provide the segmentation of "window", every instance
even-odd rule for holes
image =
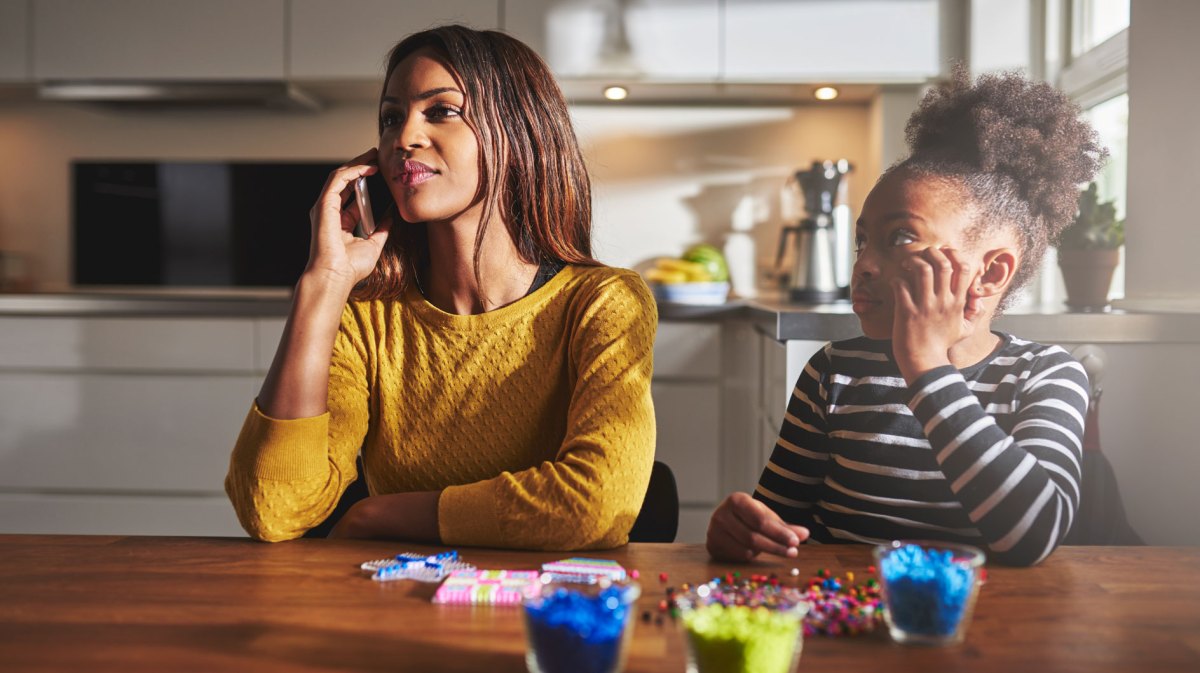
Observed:
[[[1044,47],[1040,72],[1082,107],[1086,117],[1097,130],[1101,142],[1110,152],[1110,159],[1096,179],[1101,200],[1115,200],[1118,217],[1124,217],[1126,206],[1127,141],[1129,108],[1127,75],[1128,51],[1129,0],[1044,0],[1045,15],[1033,23],[1034,29],[1044,31],[1041,36]],[[1057,253],[1052,250],[1047,256],[1039,280],[1031,289],[1025,300],[1050,307],[1061,306],[1066,295],[1057,266]],[[1114,298],[1123,297],[1125,283],[1124,250],[1114,278],[1111,294]]]
[[[1089,108],[1085,114],[1099,134],[1101,143],[1110,151],[1109,160],[1096,178],[1100,201],[1114,200],[1118,218],[1125,218],[1126,203],[1128,152],[1128,94],[1122,94]],[[1124,249],[1122,249],[1121,261],[1115,274],[1111,291],[1112,297],[1123,297],[1125,281],[1124,264]]]
[[[1130,0],[1074,0],[1073,5],[1072,24],[1074,28],[1072,38],[1072,55],[1077,57],[1086,53],[1128,27],[1130,18]]]

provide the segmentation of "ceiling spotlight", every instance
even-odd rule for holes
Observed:
[[[826,101],[835,99],[840,94],[837,88],[830,86],[823,86],[814,90],[813,94],[816,99]]]
[[[615,85],[606,87],[603,92],[604,97],[609,100],[617,101],[626,99],[628,96],[628,90],[622,86]]]

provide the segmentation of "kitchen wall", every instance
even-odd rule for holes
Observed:
[[[596,250],[603,262],[631,267],[658,255],[678,255],[686,245],[703,240],[722,245],[735,209],[746,195],[753,198],[751,233],[759,257],[768,261],[775,252],[781,218],[780,195],[789,172],[814,160],[846,158],[862,169],[852,176],[848,198],[856,212],[875,176],[868,173],[880,162],[870,160],[867,104],[815,105],[794,107],[653,107],[583,106],[574,109],[577,128],[595,179]],[[37,287],[47,290],[66,289],[70,279],[70,160],[75,159],[171,159],[340,160],[359,153],[375,143],[374,104],[365,100],[334,104],[318,114],[204,109],[136,111],[80,105],[10,102],[0,105],[0,248],[25,254]]]

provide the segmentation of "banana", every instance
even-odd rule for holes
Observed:
[[[698,263],[680,259],[672,258],[661,258],[656,261],[657,269],[669,272],[681,273],[685,275],[685,280],[676,282],[708,282],[713,279],[704,265]]]
[[[645,272],[645,276],[648,281],[664,284],[670,284],[683,283],[688,281],[687,274],[681,271],[672,271],[657,267],[649,269]]]

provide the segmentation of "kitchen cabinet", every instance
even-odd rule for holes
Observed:
[[[266,364],[255,356],[256,319],[160,318],[0,317],[4,346],[0,351],[0,522],[0,532],[235,535],[243,534],[223,492],[223,479],[240,424],[261,381]]]
[[[802,2],[783,2],[776,0],[740,0],[725,3],[724,44],[724,79],[731,81],[871,82],[920,81],[937,75],[941,72],[940,31],[941,5],[950,0],[809,0]]]
[[[39,80],[206,80],[279,80],[285,78],[285,0],[208,0],[200,2],[149,0],[32,0],[33,76]]]
[[[349,0],[334,3],[327,0],[290,0],[288,35],[289,74],[292,78],[325,80],[352,79],[382,80],[388,51],[397,41],[414,32],[443,23],[462,23],[477,29],[499,29],[500,0],[442,0],[436,3],[388,0]]]
[[[30,81],[29,44],[28,25],[30,13],[30,0],[0,0],[0,83],[17,83]]]
[[[532,47],[542,55],[559,78],[604,78],[615,73],[607,69],[601,57],[603,45],[615,36],[616,12],[623,12],[632,66],[640,77],[658,81],[678,80],[715,81],[720,73],[720,2],[716,0],[639,0],[635,2],[592,2],[576,0],[523,0],[505,4],[504,30]]]

